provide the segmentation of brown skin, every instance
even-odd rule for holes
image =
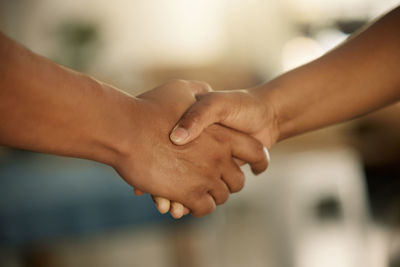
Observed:
[[[169,211],[174,218],[180,218],[188,213],[188,209],[185,208],[181,203],[175,202],[170,203],[168,199],[160,197],[153,196],[153,199],[156,204],[157,208],[161,213],[165,213]],[[250,163],[251,168],[254,174],[258,174],[264,171],[268,166],[268,161],[258,161],[258,162],[253,159],[247,158],[247,160],[236,160],[239,159],[244,159],[236,156],[234,161],[239,165],[243,165],[244,161]],[[204,97],[210,96],[212,94],[207,94],[211,89],[208,85],[203,83],[205,87],[200,87],[193,89],[189,89],[195,94],[199,97],[199,95],[204,95]],[[260,155],[264,155],[263,160],[267,155],[261,151],[264,148],[258,147]],[[134,191],[136,195],[141,195],[144,193],[136,188]],[[235,92],[234,95],[238,94],[242,94],[244,92]],[[243,122],[245,122],[250,118],[244,118]],[[185,94],[184,89],[180,94]],[[260,111],[255,114],[262,114]],[[254,137],[258,137],[256,132]],[[181,114],[186,110],[184,110],[179,113]],[[264,108],[262,104],[261,106],[262,110]],[[251,127],[255,127],[252,124]],[[176,121],[180,118],[178,117]],[[249,157],[251,156],[249,153]]]
[[[119,173],[126,182],[142,191],[167,198],[182,203],[189,208],[194,216],[202,216],[214,210],[216,204],[223,204],[227,199],[230,192],[235,192],[243,188],[244,178],[239,168],[233,161],[233,157],[249,162],[261,170],[266,168],[267,162],[260,142],[242,133],[217,125],[210,127],[195,141],[187,145],[179,147],[172,144],[168,137],[170,130],[185,110],[195,102],[194,92],[203,90],[204,84],[198,82],[172,81],[163,85],[136,98],[82,74],[69,70],[31,52],[0,33],[0,114],[0,144],[18,148],[60,155],[90,159],[110,165]]]
[[[218,123],[250,134],[259,139],[268,148],[278,141],[316,129],[355,118],[400,100],[400,8],[399,6],[361,32],[354,35],[341,45],[320,58],[312,62],[286,73],[267,83],[253,88],[238,91],[216,92],[205,94],[200,94],[199,99],[182,117],[176,126],[187,130],[187,135],[181,130],[171,133],[171,140],[180,145],[187,143],[195,139],[205,127],[214,123]]]
[[[198,203],[197,205],[206,206],[213,209],[212,203],[214,198],[216,205],[226,202],[230,192],[237,192],[243,187],[244,178],[242,173],[232,157],[247,161],[260,171],[266,169],[267,164],[262,144],[254,139],[243,134],[217,125],[213,125],[207,128],[199,138],[185,146],[176,146],[171,143],[168,137],[171,128],[188,106],[195,102],[194,94],[188,90],[189,82],[181,81],[174,81],[152,90],[138,97],[140,109],[147,111],[142,115],[143,124],[135,124],[135,129],[146,129],[142,135],[138,133],[133,135],[135,137],[132,144],[128,145],[130,155],[132,150],[140,150],[142,146],[154,148],[150,150],[141,150],[140,161],[133,155],[123,157],[128,161],[121,164],[124,169],[117,168],[118,172],[131,184],[136,186],[146,192],[154,192],[153,195],[163,196],[183,204],[192,210],[202,209],[189,203]],[[201,215],[211,212],[213,210],[205,210]],[[153,184],[157,184],[156,188],[148,187]],[[199,215],[195,212],[191,213],[195,216]],[[212,198],[205,193],[210,193]]]
[[[184,114],[173,130],[170,137],[173,142],[178,145],[186,144],[196,139],[207,126],[217,123],[249,134],[256,138],[269,148],[275,143],[293,136],[334,124],[352,119],[396,102],[400,99],[400,6],[371,25],[363,31],[354,35],[341,45],[317,60],[286,73],[267,83],[250,89],[219,92],[201,93],[197,94],[198,101]],[[164,202],[168,200],[160,199],[157,203]]]

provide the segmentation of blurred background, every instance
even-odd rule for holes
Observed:
[[[271,151],[272,161],[268,171],[254,178],[245,167],[247,185],[241,193],[233,195],[226,205],[218,207],[214,214],[199,219],[185,218],[176,222],[166,215],[158,214],[149,196],[135,197],[132,191],[110,167],[88,161],[9,149],[0,147],[0,266],[146,266],[209,267],[214,266],[345,267],[364,266],[369,267],[400,266],[400,108],[398,104],[357,120],[287,140],[275,146]],[[283,72],[316,58],[346,39],[351,33],[399,4],[400,0],[247,0],[201,0],[69,0],[0,0],[0,30],[37,53],[73,69],[86,73],[136,95],[170,79],[177,78],[208,81],[215,89],[230,89],[245,88],[267,81]]]

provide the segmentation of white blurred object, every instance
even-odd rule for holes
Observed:
[[[300,66],[309,62],[321,56],[341,43],[347,39],[348,35],[343,33],[336,29],[332,28],[328,28],[317,32],[315,35],[315,39],[303,36],[299,36],[292,39],[285,43],[282,50],[282,63],[283,71],[285,72]]]
[[[273,154],[269,170],[256,178],[246,168],[247,185],[238,197],[232,200],[232,205],[245,205],[257,211],[259,220],[270,228],[265,231],[268,233],[267,240],[274,240],[275,251],[277,266],[312,267],[345,267],[352,266],[381,267],[386,266],[387,254],[387,244],[385,234],[371,231],[370,219],[366,200],[364,180],[361,164],[357,154],[351,149],[344,147],[338,147],[330,149],[291,153]],[[338,203],[339,218],[323,220],[317,216],[317,206],[324,198],[333,199]]]
[[[373,4],[383,6],[385,0],[338,0],[334,1],[326,0],[286,0],[282,2],[287,8],[293,18],[303,23],[317,23],[326,22],[340,18],[367,18],[373,8]]]
[[[226,45],[225,40],[223,14],[222,6],[216,1],[208,0],[203,1],[167,0],[145,0],[135,1],[119,0],[120,3],[104,1],[103,6],[109,17],[106,29],[105,38],[109,43],[109,54],[113,56],[107,59],[113,61],[113,58],[121,59],[125,58],[134,59],[139,65],[148,66],[202,64],[214,61]]]
[[[334,28],[330,28],[318,31],[315,35],[315,39],[323,50],[323,53],[325,53],[332,49],[341,43],[346,40],[346,39],[349,35],[342,32]]]
[[[282,63],[283,71],[285,72],[295,68],[315,59],[323,54],[323,51],[320,45],[314,40],[310,38],[301,36],[300,37],[296,37],[288,41],[284,46],[282,52]]]

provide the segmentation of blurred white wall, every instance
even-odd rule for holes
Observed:
[[[93,60],[89,73],[101,76],[112,74],[117,77],[136,78],[134,74],[143,69],[158,67],[189,66],[205,66],[219,63],[253,70],[266,78],[276,75],[296,64],[288,64],[288,55],[281,56],[285,46],[292,38],[301,37],[298,24],[327,25],[337,18],[371,18],[398,4],[400,0],[342,0],[338,1],[318,0],[272,0],[268,1],[258,0],[241,1],[237,0],[204,1],[186,0],[117,0],[113,1],[101,0],[75,0],[65,1],[43,0],[0,1],[0,29],[40,54],[51,57],[57,46],[53,33],[60,24],[68,20],[85,21],[99,25],[102,45],[101,54]],[[312,59],[321,53],[312,53],[296,65]],[[307,54],[309,47],[303,51],[300,45],[297,53]],[[336,44],[338,39],[332,43]]]

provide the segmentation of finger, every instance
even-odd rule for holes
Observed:
[[[215,181],[213,188],[209,191],[209,193],[213,198],[216,205],[220,205],[225,203],[228,199],[230,194],[230,190],[229,185],[228,186],[222,177],[220,180]]]
[[[230,131],[227,134],[230,144],[231,148],[231,152],[233,157],[246,162],[249,163],[253,173],[258,174],[262,172],[267,169],[269,162],[266,151],[262,143],[255,139],[249,136],[239,132],[235,131]]]
[[[242,166],[246,164],[247,163],[239,159],[233,158],[234,162],[239,166]]]
[[[264,146],[263,149],[266,161],[263,160],[258,162],[252,163],[251,166],[252,171],[254,174],[258,174],[264,171],[268,168],[270,161],[270,157],[268,149]]]
[[[212,92],[211,94],[208,94],[192,105],[183,115],[170,134],[170,138],[172,142],[178,145],[183,145],[193,140],[199,136],[204,129],[210,125],[223,120],[224,112],[224,107],[223,102],[219,103],[218,102],[219,97],[216,94],[215,97],[211,97]]]
[[[206,215],[211,213],[215,210],[216,206],[215,202],[213,198],[210,194],[205,194],[200,197],[196,198],[193,203],[190,207],[192,216],[197,217],[205,216]]]
[[[190,210],[188,208],[184,207],[184,216],[190,213]]]
[[[245,182],[245,178],[243,173],[239,167],[234,161],[233,159],[229,162],[230,167],[228,168],[224,168],[223,171],[222,178],[223,180],[229,188],[230,192],[232,193],[239,192],[244,186]]]
[[[170,200],[167,199],[162,197],[152,196],[154,203],[155,201],[156,207],[161,214],[165,214],[166,213],[170,210],[171,204]]]
[[[172,201],[171,206],[170,212],[171,216],[175,219],[180,219],[184,214],[184,207],[181,203]]]
[[[211,86],[207,83],[202,81],[191,80],[190,82],[189,80],[190,86],[190,88],[195,97],[197,96],[197,97],[213,91]]]
[[[134,193],[136,196],[140,196],[144,194],[144,192],[136,188],[133,188]]]

